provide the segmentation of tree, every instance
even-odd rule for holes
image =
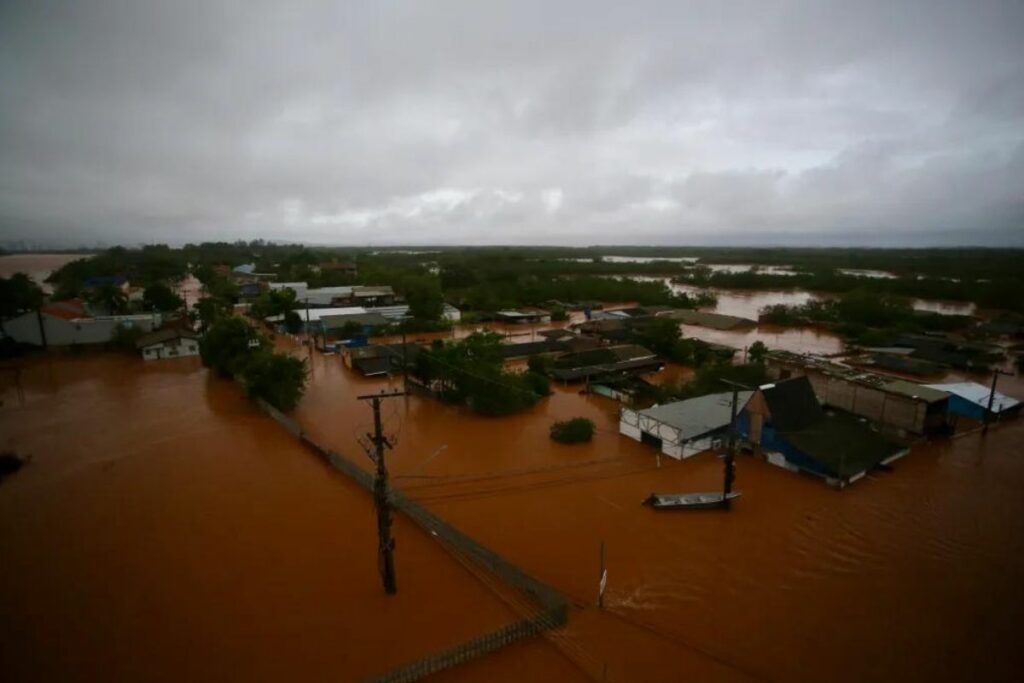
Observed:
[[[227,314],[231,308],[231,304],[221,299],[207,296],[198,301],[195,307],[200,321],[202,330],[205,331],[218,320]]]
[[[35,310],[41,307],[43,302],[43,292],[25,273],[16,273],[9,278],[0,278],[0,320],[12,317],[26,311]]]
[[[116,286],[109,284],[104,284],[99,286],[89,294],[88,298],[90,302],[96,305],[112,315],[122,314],[127,312],[128,306],[127,298],[123,292]]]
[[[437,278],[429,276],[413,276],[406,279],[404,286],[404,295],[409,307],[410,315],[415,319],[425,321],[436,321],[440,319],[443,313],[444,299],[440,284]]]
[[[184,301],[165,284],[161,283],[155,283],[146,287],[143,294],[143,303],[147,310],[154,310],[162,312],[167,312],[179,310],[184,306]]]
[[[243,381],[249,396],[255,399],[262,399],[279,410],[286,412],[291,411],[298,403],[304,393],[307,376],[307,369],[304,361],[287,354],[276,353],[264,350],[251,355],[242,373]]]
[[[748,354],[749,360],[753,363],[763,365],[765,361],[768,350],[767,346],[761,341],[757,340],[749,347]]]
[[[225,377],[231,377],[242,372],[254,352],[266,346],[267,342],[244,319],[233,317],[226,317],[216,321],[200,341],[200,353],[203,364]]]
[[[644,325],[639,334],[641,343],[662,356],[671,358],[675,353],[676,347],[682,336],[678,321],[666,318],[655,318]]]
[[[595,429],[594,422],[586,418],[578,417],[565,421],[560,421],[553,423],[550,429],[550,438],[560,443],[568,444],[577,443],[588,442],[592,440]]]

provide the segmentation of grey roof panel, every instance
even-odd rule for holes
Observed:
[[[648,417],[675,428],[680,431],[680,439],[684,441],[730,425],[732,392],[723,392],[666,404],[639,411],[640,415]],[[753,391],[740,391],[737,395],[737,415],[741,411],[752,395]]]

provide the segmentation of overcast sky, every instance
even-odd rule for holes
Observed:
[[[283,2],[0,0],[0,238],[59,243],[167,242],[251,238],[345,244],[980,244],[1024,244],[1024,1],[913,0],[645,2],[634,0]]]

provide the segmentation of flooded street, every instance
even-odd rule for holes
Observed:
[[[385,432],[397,445],[387,458],[395,486],[453,524],[571,598],[570,625],[549,637],[527,641],[436,676],[434,680],[588,680],[631,681],[1014,680],[1024,660],[1016,644],[1024,599],[1016,589],[1024,574],[1024,420],[916,449],[889,473],[878,473],[842,492],[747,457],[739,459],[737,487],[744,496],[731,512],[659,513],[639,504],[648,493],[715,489],[721,482],[721,462],[709,453],[679,463],[617,433],[617,403],[556,384],[554,394],[523,415],[488,419],[419,395],[387,400],[383,410]],[[357,679],[508,623],[516,615],[501,599],[417,528],[399,516],[395,528],[399,595],[388,600],[376,578],[373,509],[368,495],[315,458],[243,398],[237,385],[209,377],[194,358],[149,363],[116,355],[51,356],[29,362],[23,375],[25,407],[19,407],[6,375],[0,419],[3,447],[34,456],[32,463],[0,486],[0,623],[7,636],[0,644],[0,678],[82,680],[282,680]],[[401,385],[400,378],[368,381],[344,369],[338,356],[315,354],[309,389],[295,415],[312,436],[370,468],[355,439],[371,427],[371,412],[355,396]],[[592,444],[555,445],[547,435],[552,420],[588,416],[599,426]],[[605,541],[609,580],[605,610],[595,609],[598,546]],[[278,348],[306,353],[283,336]]]

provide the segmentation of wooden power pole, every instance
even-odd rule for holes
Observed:
[[[999,375],[1003,374],[1008,375],[1012,375],[997,368],[994,371],[986,410],[983,419],[983,428],[982,433],[987,434],[988,429],[992,414],[992,410],[994,402],[994,398],[996,391],[996,386]]]
[[[391,526],[390,503],[388,497],[388,475],[384,457],[385,447],[391,449],[392,445],[383,434],[380,410],[381,400],[402,395],[406,392],[390,392],[373,395],[358,396],[358,400],[371,400],[374,417],[374,434],[366,434],[374,448],[370,455],[376,465],[376,474],[374,484],[374,499],[377,512],[378,542],[378,563],[385,591],[389,594],[397,593],[393,555],[395,543],[391,536]]]

